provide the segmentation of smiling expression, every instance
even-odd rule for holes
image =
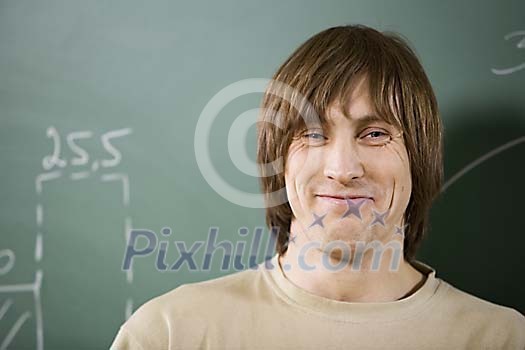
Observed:
[[[409,201],[412,187],[409,160],[401,132],[383,119],[376,116],[368,91],[367,80],[363,77],[358,82],[351,93],[347,108],[348,118],[337,104],[327,108],[326,125],[310,125],[304,130],[299,130],[292,142],[288,151],[285,172],[286,191],[293,214],[291,232],[296,231],[307,232],[310,239],[317,239],[325,243],[335,240],[341,240],[352,244],[358,241],[368,242],[378,239],[384,241],[392,235],[394,225],[400,226]],[[385,213],[383,220],[386,225],[371,225],[378,216]],[[318,217],[326,214],[321,225]]]

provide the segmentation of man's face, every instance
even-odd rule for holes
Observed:
[[[342,240],[352,246],[358,241],[367,242],[375,240],[388,241],[394,233],[395,225],[401,226],[403,215],[410,199],[411,189],[411,179],[408,155],[400,131],[390,124],[380,119],[374,120],[366,116],[374,116],[374,112],[368,92],[366,79],[361,79],[353,90],[348,107],[350,118],[346,118],[339,106],[330,106],[327,115],[328,123],[324,126],[310,126],[293,139],[288,152],[285,173],[286,188],[289,201],[294,217],[292,221],[292,230],[299,235],[306,234],[308,240],[319,240],[323,245],[335,240]]]

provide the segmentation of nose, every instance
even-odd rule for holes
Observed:
[[[344,185],[348,184],[352,181],[362,177],[364,174],[364,168],[363,163],[359,155],[358,148],[355,141],[351,139],[344,140],[340,139],[326,148],[326,154],[324,158],[324,175],[328,178],[339,182]]]

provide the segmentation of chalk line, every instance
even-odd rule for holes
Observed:
[[[43,244],[42,233],[40,232],[37,233],[35,248],[35,260],[36,262],[40,262],[42,260],[43,252]]]
[[[442,193],[449,187],[458,180],[464,175],[471,170],[485,161],[496,155],[521,143],[525,142],[525,136],[523,136],[518,138],[504,144],[494,149],[473,161],[466,166],[454,175],[448,180],[446,182],[443,186],[441,191]]]
[[[52,180],[60,177],[61,176],[61,172],[59,171],[56,171],[52,172],[39,174],[36,178],[35,183],[37,194],[41,194],[42,192],[42,186],[43,182]]]
[[[0,350],[6,350],[9,345],[16,335],[19,330],[23,325],[27,319],[31,316],[31,312],[26,312],[20,316],[16,322],[13,325],[9,331],[7,335],[0,346]]]
[[[0,309],[0,320],[2,319],[11,305],[13,304],[12,299],[7,299],[4,303]]]
[[[130,197],[129,180],[127,175],[125,174],[117,173],[114,173],[110,174],[105,174],[101,176],[101,180],[105,182],[112,181],[122,181],[123,191],[123,203],[126,208],[129,206]]]
[[[6,274],[13,268],[15,261],[15,256],[14,252],[10,249],[2,249],[4,250],[0,250],[0,258],[5,257],[9,258],[7,262],[4,266],[0,267],[0,276]]]
[[[72,173],[70,175],[70,179],[73,180],[79,180],[84,179],[89,177],[90,173],[89,171],[82,171],[84,172],[80,172]]]
[[[37,270],[35,277],[35,287],[33,295],[34,297],[35,306],[36,328],[36,334],[37,350],[43,350],[44,348],[43,320],[42,312],[41,297],[40,290],[41,292],[41,286],[43,275],[42,270]]]
[[[126,244],[128,244],[131,230],[132,228],[132,222],[130,217],[128,215],[125,219],[125,240]],[[133,283],[133,272],[132,268],[131,268],[127,270],[126,275],[127,283],[129,284]]]
[[[125,319],[127,320],[132,315],[133,309],[133,302],[131,298],[128,298],[126,302],[125,315]]]

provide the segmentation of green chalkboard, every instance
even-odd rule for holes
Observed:
[[[246,243],[233,247],[245,258],[252,247],[260,246],[257,262],[263,261],[269,233],[264,227],[264,210],[256,205],[261,199],[255,169],[255,116],[249,111],[259,107],[261,79],[268,79],[291,52],[312,34],[336,25],[359,23],[403,34],[415,48],[435,88],[445,126],[445,160],[446,188],[431,212],[431,229],[417,257],[437,269],[439,276],[469,293],[525,312],[524,209],[525,98],[525,3],[521,1],[480,2],[476,1],[252,1],[230,0],[220,2],[7,0],[0,5],[0,349],[107,349],[125,318],[142,303],[181,284],[213,278],[248,266],[247,258],[232,260],[222,269],[221,255],[230,248],[223,244],[206,269],[194,270],[187,261],[175,266],[181,250],[190,251],[194,243],[215,235],[216,243],[227,240]],[[135,258],[128,272],[122,270],[127,236],[132,228],[154,233],[155,243],[147,235],[137,236],[137,249],[146,252],[150,243],[156,247],[153,253]],[[206,106],[218,112],[207,120],[210,132],[194,138]],[[193,256],[201,264],[205,259],[202,247]],[[208,105],[222,91],[218,103]]]

